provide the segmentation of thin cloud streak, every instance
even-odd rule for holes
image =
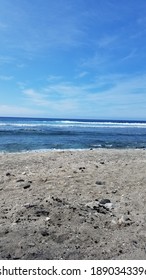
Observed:
[[[0,80],[3,81],[9,81],[13,79],[15,77],[11,76],[0,75]]]
[[[34,117],[38,115],[38,114],[42,114],[42,111],[40,110],[30,108],[21,106],[20,107],[16,106],[9,105],[5,104],[1,104],[3,105],[0,105],[0,112],[1,116],[16,116],[23,117],[34,116]]]
[[[76,112],[78,115],[85,116],[88,109],[88,115],[91,117],[96,115],[98,110],[102,116],[102,110],[106,108],[106,112],[113,113],[111,108],[115,109],[118,108],[118,112],[120,111],[122,115],[122,108],[134,108],[138,116],[138,106],[142,111],[140,114],[146,110],[146,105],[144,104],[146,87],[146,75],[128,78],[125,78],[125,76],[113,74],[115,75],[110,75],[104,76],[90,84],[81,84],[77,86],[71,83],[55,83],[48,87],[44,88],[38,92],[33,89],[28,89],[23,91],[23,92],[28,100],[35,104],[44,108],[51,108],[51,112],[58,110],[58,112],[62,115],[64,111],[69,114],[70,110]],[[111,81],[111,86],[109,90],[109,84]],[[108,83],[108,87],[106,89],[106,83]],[[105,81],[105,83],[102,82]]]

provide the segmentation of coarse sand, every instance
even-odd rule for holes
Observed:
[[[103,149],[91,150],[71,150],[22,153],[0,153],[0,259],[19,259],[66,260],[70,259],[74,260],[139,259],[146,259],[146,150],[130,149],[125,150]]]

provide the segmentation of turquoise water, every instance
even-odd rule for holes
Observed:
[[[37,150],[58,149],[79,149],[102,148],[146,148],[146,121],[119,121],[103,120],[105,121],[97,120],[79,120],[61,119],[17,118],[10,118],[0,117],[0,152],[17,152]]]

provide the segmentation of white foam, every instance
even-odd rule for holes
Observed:
[[[31,123],[27,122],[23,123],[11,122],[0,122],[0,126],[5,127],[46,127],[82,127],[87,128],[85,127],[94,128],[134,128],[146,128],[146,123],[137,122],[133,123],[129,122],[106,122],[98,121],[100,122],[82,121],[73,121],[65,120],[61,120],[59,121],[51,121],[35,122]]]

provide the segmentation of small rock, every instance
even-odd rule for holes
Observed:
[[[106,206],[105,208],[104,205],[100,205],[98,201],[92,201],[94,202],[87,203],[85,206],[92,209],[92,210],[96,210],[98,213],[106,214],[107,212]]]
[[[80,170],[83,172],[85,169],[85,167],[79,167],[79,171]]]
[[[114,208],[112,203],[106,203],[102,206],[107,210],[110,211]]]
[[[46,221],[50,221],[51,218],[50,217],[46,217],[45,221],[48,222]]]
[[[26,189],[30,188],[31,184],[30,186],[30,183],[25,183],[27,184],[23,185],[23,188]]]
[[[121,227],[121,225],[128,226],[132,224],[132,222],[130,218],[125,216],[122,216],[122,217],[118,219],[118,223]]]
[[[110,203],[112,202],[108,199],[102,199],[98,202],[101,204],[105,204]]]
[[[49,232],[45,230],[42,230],[41,233],[42,236],[48,236],[49,234]]]
[[[17,179],[16,182],[24,182],[24,179]]]
[[[56,197],[56,198],[52,196],[52,200],[55,201],[60,202],[58,203],[62,203],[62,200],[60,198]]]
[[[96,181],[97,186],[98,185],[102,185],[103,183],[100,181]]]
[[[7,171],[6,176],[10,176],[11,175],[9,171],[8,173]]]
[[[121,248],[119,251],[119,254],[122,254],[123,252]]]
[[[84,206],[92,209],[94,209],[99,208],[99,202],[97,201],[93,201],[88,203]]]
[[[35,247],[35,244],[33,243],[29,243],[28,246],[31,247]]]
[[[99,207],[97,210],[97,212],[103,214],[107,214],[107,210],[103,207],[100,207],[100,204]]]
[[[27,208],[31,208],[36,207],[36,204],[25,203],[23,206]]]
[[[113,190],[112,192],[113,194],[117,193],[117,190]]]
[[[117,226],[117,221],[114,219],[111,220],[111,225],[115,226],[116,224]]]
[[[132,242],[135,247],[137,247],[138,243],[136,240],[133,240]]]
[[[11,259],[11,254],[8,254],[6,257],[6,259]]]

